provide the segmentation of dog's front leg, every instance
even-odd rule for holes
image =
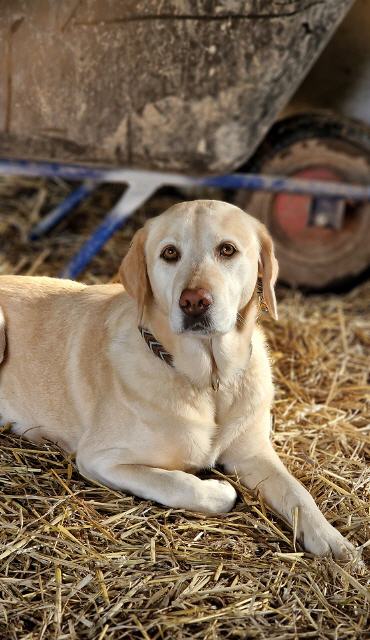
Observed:
[[[308,551],[316,555],[327,555],[331,553],[338,559],[349,559],[353,554],[354,548],[326,519],[307,490],[290,474],[274,450],[269,438],[270,424],[270,415],[266,413],[256,429],[250,424],[243,433],[238,437],[221,457],[220,461],[225,467],[228,472],[236,473],[244,484],[249,488],[260,493],[268,505],[276,512],[280,514],[292,525],[297,516],[297,535]]]
[[[202,480],[192,474],[182,471],[161,469],[138,464],[128,464],[120,462],[120,457],[123,461],[128,456],[121,455],[119,450],[111,450],[92,452],[85,451],[77,455],[77,465],[82,475],[112,488],[128,492],[145,499],[149,499],[174,508],[180,508],[212,514],[228,512],[234,506],[237,494],[230,483],[214,479]]]

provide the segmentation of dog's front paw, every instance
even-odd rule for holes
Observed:
[[[355,557],[356,553],[355,548],[347,539],[342,536],[340,532],[331,525],[323,516],[318,519],[307,514],[302,517],[299,528],[299,536],[306,550],[315,555],[320,556],[327,556],[331,555],[336,559],[344,561],[349,561]]]
[[[216,514],[229,512],[233,507],[237,498],[237,494],[234,488],[229,482],[212,479],[202,481],[202,493],[199,510],[205,513]]]

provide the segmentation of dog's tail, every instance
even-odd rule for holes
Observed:
[[[2,362],[5,356],[6,344],[6,329],[5,318],[1,306],[0,308],[0,363]]]

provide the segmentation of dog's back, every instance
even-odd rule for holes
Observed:
[[[77,420],[79,398],[85,401],[90,378],[97,375],[97,350],[104,363],[104,331],[109,310],[123,290],[121,285],[86,285],[70,281],[44,277],[0,276],[0,416],[2,420],[14,422],[14,432],[23,433],[34,440],[40,439],[35,430],[40,429],[40,436],[48,437],[42,425],[58,425],[62,430],[72,428]],[[30,426],[33,431],[28,434],[24,433]]]
[[[70,320],[68,312],[66,315],[66,305],[72,296],[81,295],[86,286],[75,282],[43,277],[13,276],[0,276],[0,360],[2,364],[0,371],[0,375],[6,368],[16,366],[19,377],[30,359],[35,360],[35,350],[39,359],[40,353],[46,358],[55,357],[56,342]],[[53,344],[53,356],[49,349]]]

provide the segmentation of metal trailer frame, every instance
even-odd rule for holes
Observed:
[[[25,160],[16,160],[0,159],[0,175],[7,176],[22,175],[32,177],[62,178],[67,180],[81,182],[63,201],[40,221],[30,232],[29,236],[31,241],[48,232],[57,224],[73,209],[90,195],[99,184],[106,182],[127,184],[125,192],[62,272],[60,277],[75,279],[109,239],[159,188],[165,186],[188,187],[214,187],[233,190],[239,189],[298,194],[312,197],[309,220],[309,224],[339,228],[343,219],[345,201],[370,201],[370,186],[335,182],[298,179],[280,176],[269,176],[261,174],[234,173],[223,175],[203,177],[194,177],[181,174],[120,168],[112,169],[90,167],[74,164],[66,164],[51,162],[33,162]]]

